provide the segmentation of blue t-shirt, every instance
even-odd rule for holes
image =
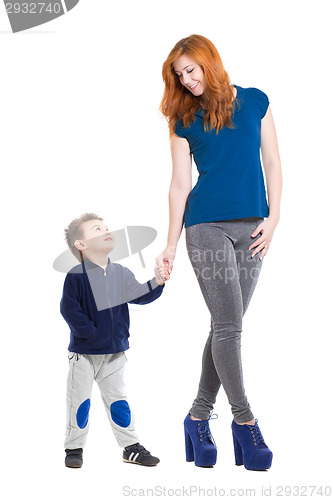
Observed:
[[[240,104],[236,103],[232,117],[233,129],[223,127],[216,136],[216,130],[204,131],[203,119],[205,111],[200,107],[195,113],[195,121],[191,122],[189,127],[185,128],[181,120],[176,121],[175,134],[188,140],[191,153],[198,169],[199,177],[188,198],[184,216],[185,227],[200,223],[251,217],[267,217],[269,212],[260,155],[261,133],[261,120],[266,113],[269,104],[269,100],[266,94],[257,88],[244,88],[234,84],[237,89],[237,97]]]

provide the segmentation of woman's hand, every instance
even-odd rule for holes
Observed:
[[[261,232],[261,236],[255,242],[250,245],[249,250],[256,248],[251,255],[252,257],[261,251],[260,256],[261,261],[267,253],[268,249],[273,237],[274,231],[278,221],[274,219],[270,219],[269,217],[260,223],[255,230],[251,235],[252,238],[256,237]]]
[[[155,274],[159,280],[163,280],[163,277],[160,271],[161,267],[164,265],[168,266],[167,267],[167,271],[170,275],[173,268],[173,262],[175,258],[176,252],[176,246],[167,246],[163,252],[155,259]]]
[[[166,281],[170,279],[170,274],[168,271],[167,267],[167,263],[162,264],[164,265],[157,267],[156,265],[155,268],[155,280],[158,285],[162,286],[165,282]],[[161,280],[160,278],[159,276],[161,276]]]

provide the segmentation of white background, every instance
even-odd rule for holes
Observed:
[[[120,498],[129,490],[133,496],[148,495],[147,487],[166,496],[177,496],[180,487],[206,488],[206,496],[213,495],[213,489],[241,489],[254,488],[259,498],[263,488],[274,497],[280,487],[330,485],[331,463],[332,372],[331,274],[332,87],[329,1],[195,1],[137,1],[83,0],[69,13],[45,25],[13,35],[3,7],[0,16],[1,72],[1,258],[2,262],[1,427],[2,484],[10,486],[5,498],[104,498]],[[218,462],[213,469],[199,468],[185,461],[183,421],[197,391],[203,346],[209,332],[210,318],[186,252],[184,230],[179,241],[173,274],[160,299],[146,306],[130,306],[131,332],[127,380],[128,394],[141,442],[162,460],[154,469],[122,463],[121,452],[112,433],[96,386],[93,393],[89,433],[82,470],[71,470],[64,467],[65,395],[69,330],[58,309],[65,275],[52,269],[53,260],[66,249],[63,230],[72,219],[89,210],[99,213],[113,231],[127,225],[146,225],[156,228],[159,234],[151,246],[142,252],[147,267],[142,269],[138,254],[122,261],[142,283],[153,277],[155,258],[165,248],[168,228],[168,195],[171,167],[167,124],[158,110],[163,90],[161,65],[176,42],[194,32],[210,38],[218,49],[232,84],[262,89],[268,95],[276,127],[283,172],[281,216],[254,295],[243,322],[243,361],[247,395],[266,441],[274,453],[273,466],[268,472],[252,472],[234,465],[231,430],[232,416],[225,395],[221,390],[214,411],[220,416],[210,424],[218,449]],[[197,176],[193,165],[193,184]]]

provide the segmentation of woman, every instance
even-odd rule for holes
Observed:
[[[251,470],[269,469],[272,461],[272,453],[265,443],[246,397],[243,382],[241,355],[242,318],[248,306],[258,280],[263,257],[267,254],[279,216],[282,182],[281,168],[275,129],[267,95],[259,89],[232,85],[215,46],[203,36],[192,35],[179,41],[172,50],[164,64],[162,74],[165,86],[161,109],[169,124],[173,170],[169,194],[170,217],[167,247],[156,259],[157,267],[166,262],[171,273],[178,241],[185,222],[187,251],[211,316],[211,330],[203,353],[202,370],[197,396],[184,422],[187,461],[194,461],[197,466],[213,466],[216,462],[216,447],[209,428],[209,420],[221,383],[226,393],[233,416],[232,429],[236,465],[242,465]],[[199,172],[198,180],[193,189],[191,179],[192,154]],[[260,157],[260,147],[264,166],[269,202],[268,206]]]

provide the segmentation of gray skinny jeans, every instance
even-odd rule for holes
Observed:
[[[259,259],[260,251],[252,259],[251,255],[254,250],[248,251],[249,246],[260,237],[260,232],[255,239],[250,236],[263,219],[262,217],[246,218],[204,223],[188,226],[185,230],[187,251],[203,295],[211,315],[211,330],[203,352],[201,376],[197,395],[190,410],[192,416],[202,419],[208,419],[215,403],[217,394],[222,384],[228,399],[234,419],[238,424],[252,420],[254,417],[246,397],[244,388],[241,355],[242,318],[246,311],[258,280],[263,261]]]

